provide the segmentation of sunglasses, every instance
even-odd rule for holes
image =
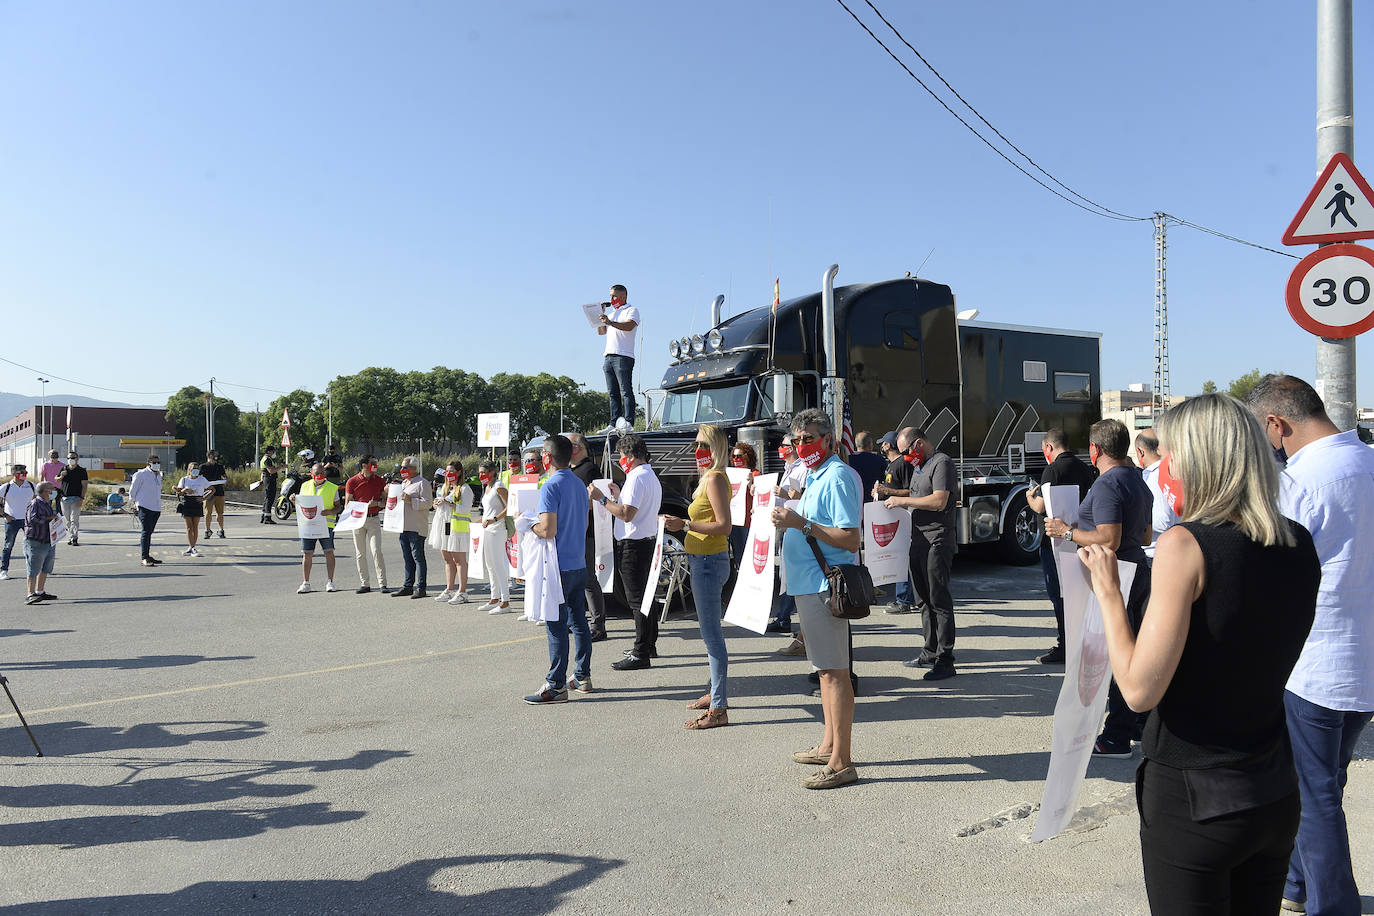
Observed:
[[[694,448],[704,450],[710,450],[710,446],[706,443],[698,441],[694,444]]]
[[[811,444],[819,441],[823,437],[808,435],[802,435],[795,440],[797,444]]]

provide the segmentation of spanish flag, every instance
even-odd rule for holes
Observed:
[[[774,313],[780,304],[780,278],[776,278],[775,281],[774,296],[772,306]]]

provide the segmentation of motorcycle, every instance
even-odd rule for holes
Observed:
[[[290,518],[295,510],[295,505],[290,498],[292,494],[298,492],[303,483],[311,478],[309,471],[309,463],[314,454],[307,456],[304,451],[297,456],[304,462],[302,468],[291,468],[286,471],[286,478],[282,485],[280,493],[273,509],[273,513],[278,520],[284,521]]]

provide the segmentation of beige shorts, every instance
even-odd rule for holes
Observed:
[[[849,620],[832,616],[827,605],[828,593],[794,596],[808,659],[817,670],[847,670],[849,666]]]
[[[225,506],[225,496],[222,494],[217,496],[206,495],[204,499],[205,515],[208,517],[213,511],[217,511],[222,519],[224,514]]]

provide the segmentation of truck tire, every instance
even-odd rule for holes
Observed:
[[[1023,492],[1019,492],[1012,499],[1007,512],[999,547],[1002,559],[1009,564],[1025,566],[1039,561],[1039,547],[1043,532],[1040,515],[1030,508]]]

